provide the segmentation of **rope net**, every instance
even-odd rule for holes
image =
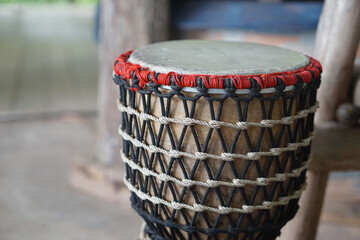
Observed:
[[[294,90],[285,91],[286,84],[278,77],[273,93],[261,93],[261,85],[254,80],[248,94],[236,94],[236,86],[227,86],[221,94],[209,93],[205,84],[198,84],[196,93],[183,92],[176,79],[170,78],[169,83],[172,89],[165,89],[156,83],[158,74],[148,74],[148,82],[144,84],[143,79],[139,80],[135,70],[126,77],[115,74],[114,79],[120,90],[118,105],[122,118],[119,133],[123,139],[122,159],[126,166],[124,182],[131,192],[131,205],[146,222],[145,232],[150,239],[162,240],[171,239],[275,239],[280,233],[280,229],[297,213],[299,196],[306,186],[305,177],[306,169],[310,158],[311,142],[314,132],[314,114],[318,105],[316,101],[316,91],[320,83],[320,75],[312,73],[312,80],[305,82],[298,74]]]

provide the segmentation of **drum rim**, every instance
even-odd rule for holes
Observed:
[[[142,66],[128,62],[128,60],[133,51],[127,51],[115,59],[113,66],[114,76],[127,81],[131,80],[136,84],[132,84],[132,90],[136,91],[146,85],[151,85],[155,84],[155,86],[166,88],[170,87],[179,90],[185,88],[189,91],[194,91],[189,88],[196,88],[199,92],[202,88],[206,91],[210,89],[213,90],[231,90],[232,92],[246,89],[250,90],[255,89],[265,89],[271,92],[278,88],[290,90],[289,87],[297,85],[299,87],[303,87],[304,83],[308,83],[318,78],[322,71],[321,64],[315,59],[309,56],[309,64],[306,66],[297,70],[292,71],[253,75],[213,75],[179,74],[174,72],[164,73],[158,73],[154,71],[150,71]]]
[[[226,89],[213,88],[212,89],[208,89],[207,93],[212,94],[226,94]],[[276,92],[277,91],[276,87],[268,87],[270,88],[265,88],[260,90],[259,93],[263,94],[267,94]],[[236,89],[234,93],[238,95],[246,95],[251,94],[251,90],[249,89]],[[197,93],[199,92],[197,88],[195,87],[184,87],[180,90],[183,92],[193,93]],[[292,91],[296,89],[295,85],[289,85],[291,86],[286,86],[283,90],[283,92],[287,92]],[[166,90],[172,90],[171,86],[160,85],[159,87]],[[112,76],[114,80],[118,75],[113,71]],[[299,87],[305,88],[308,84],[309,83],[304,83]],[[148,82],[145,86],[149,86]]]

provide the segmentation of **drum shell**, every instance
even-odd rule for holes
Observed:
[[[124,81],[120,85],[121,103],[137,110],[158,117],[164,116],[177,119],[191,118],[204,121],[216,120],[235,124],[240,121],[259,122],[264,119],[280,120],[284,117],[295,116],[300,111],[315,105],[316,91],[311,85],[286,92],[276,88],[273,93],[264,94],[254,91],[248,94],[237,94],[233,93],[211,94],[168,90],[160,87],[152,88],[148,86],[138,91],[132,91],[129,84]],[[291,142],[298,142],[310,136],[313,129],[313,114],[309,114],[305,117],[295,120],[290,124],[276,124],[269,128],[251,126],[244,130],[223,126],[219,128],[211,128],[197,124],[189,125],[174,123],[163,124],[154,121],[141,119],[133,114],[122,112],[122,128],[130,134],[145,143],[154,145],[167,150],[175,149],[187,153],[203,152],[220,155],[224,152],[243,154],[250,152],[267,152],[272,148],[284,148]],[[261,239],[275,239],[281,226],[294,216],[297,206],[297,199],[292,200],[286,205],[275,206],[267,210],[257,210],[250,213],[238,213],[220,214],[211,211],[197,212],[187,209],[177,210],[141,199],[133,193],[133,207],[142,212],[149,228],[166,238],[167,234],[176,239],[242,239],[250,236]],[[204,182],[211,180],[230,182],[237,178],[251,180],[274,177],[279,173],[289,173],[293,170],[301,167],[308,158],[310,151],[310,146],[301,147],[293,151],[284,152],[277,156],[264,156],[257,160],[236,159],[229,161],[209,158],[202,160],[185,157],[174,158],[162,153],[153,153],[135,146],[128,141],[124,141],[124,154],[141,166],[158,173],[165,173],[180,180],[189,179]],[[293,194],[302,187],[305,181],[305,170],[297,177],[287,178],[282,181],[274,181],[265,186],[257,185],[246,185],[242,187],[217,186],[212,188],[201,186],[186,187],[170,181],[165,182],[153,176],[147,176],[127,165],[127,179],[132,179],[132,183],[150,196],[156,196],[169,202],[178,201],[190,205],[200,202],[203,205],[216,208],[221,205],[240,209],[244,205],[260,205],[265,201],[275,201],[282,197]],[[164,223],[169,222],[186,227],[191,221],[194,228],[205,230],[201,232],[172,229],[171,224],[152,224],[145,214],[160,218]],[[209,231],[213,228],[222,229],[224,232]],[[239,230],[235,232],[225,232],[230,228]],[[264,225],[268,226],[265,231],[261,230]],[[167,230],[168,234],[160,233]]]

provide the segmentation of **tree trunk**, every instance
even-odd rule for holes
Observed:
[[[168,40],[168,27],[169,5],[168,0],[101,0],[100,25],[99,67],[98,106],[98,141],[97,158],[103,164],[109,165],[114,164],[116,159],[119,159],[120,143],[120,138],[117,130],[120,123],[120,113],[117,109],[116,100],[119,96],[118,89],[112,80],[112,65],[115,58],[125,51],[134,49],[153,42]]]

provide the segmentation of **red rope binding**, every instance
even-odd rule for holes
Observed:
[[[220,76],[212,75],[183,74],[179,74],[172,72],[166,74],[162,73],[158,74],[157,79],[155,77],[155,72],[151,72],[146,68],[141,67],[139,64],[134,64],[127,61],[133,51],[129,51],[117,57],[113,65],[113,69],[116,75],[121,76],[126,80],[130,80],[132,78],[132,74],[135,74],[139,81],[139,86],[140,88],[149,83],[148,75],[150,74],[152,80],[155,84],[169,86],[170,84],[170,77],[173,77],[175,84],[181,88],[186,87],[195,87],[197,78],[201,78],[205,87],[209,89],[212,88],[216,88],[223,89],[223,79],[226,78],[231,79],[236,89],[249,89],[251,86],[251,79],[254,79],[259,85],[263,89],[277,86],[277,78],[281,79],[287,87],[296,84],[298,80],[297,76],[301,78],[305,84],[319,77],[322,70],[321,64],[316,60],[314,58],[308,57],[310,61],[309,65],[305,67],[295,71],[280,72],[276,73],[253,75],[224,75]]]

